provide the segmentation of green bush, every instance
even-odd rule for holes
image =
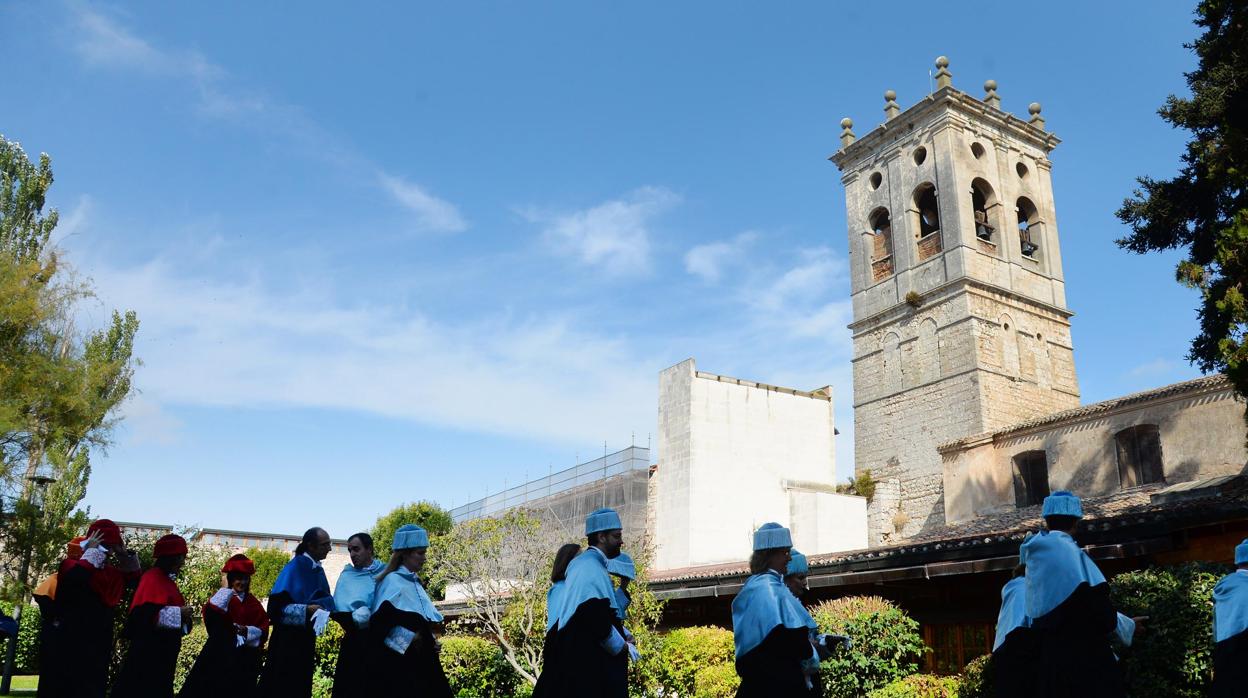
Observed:
[[[40,607],[33,603],[23,606],[20,619],[14,670],[15,674],[39,674],[41,618]],[[5,604],[2,611],[11,616],[13,609],[11,604]],[[7,642],[0,642],[0,651],[7,652]]]
[[[661,650],[660,682],[668,694],[685,696],[693,695],[696,689],[696,673],[701,669],[724,664],[733,667],[735,651],[732,632],[718,627],[696,626],[673,630],[664,637]]]
[[[694,698],[733,698],[740,684],[740,680],[733,663],[710,665],[696,671],[694,679],[695,687]]]
[[[960,677],[959,698],[991,698],[995,693],[992,671],[991,654],[985,654],[968,663]]]
[[[341,626],[335,622],[330,622],[326,627],[324,632],[316,638],[315,653],[315,675],[328,677],[332,687],[332,680],[337,666],[339,651],[344,634]]]
[[[188,635],[183,637],[175,668],[174,687],[175,694],[182,688],[195,662],[208,640],[208,633],[203,623],[196,623]]]
[[[1154,568],[1120,574],[1110,582],[1111,596],[1117,609],[1127,616],[1149,615],[1145,632],[1134,643],[1132,647],[1120,653],[1125,662],[1128,694],[1140,698],[1162,697],[1193,698],[1206,695],[1212,679],[1212,589],[1220,578],[1232,570],[1228,566],[1203,563],[1190,563],[1179,566]]]
[[[852,596],[823,602],[810,609],[822,632],[848,635],[854,642],[851,650],[840,649],[822,664],[821,672],[827,697],[833,698],[861,696],[917,672],[920,658],[927,649],[922,640],[918,623],[889,601],[878,597]]]
[[[867,694],[869,698],[959,698],[959,679],[955,677],[943,677],[921,674],[916,674],[893,681],[883,688],[874,690]]]
[[[500,647],[488,639],[469,636],[444,636],[441,640],[441,650],[440,659],[454,695],[458,698],[483,698],[508,697],[516,695],[520,682],[526,684],[506,660]]]
[[[250,593],[260,599],[267,598],[282,568],[291,560],[291,554],[275,548],[261,548],[253,547],[248,549],[244,553],[255,564],[255,574],[251,577]]]

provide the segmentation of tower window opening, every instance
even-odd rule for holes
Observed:
[[[1153,424],[1144,424],[1125,429],[1115,434],[1115,441],[1121,486],[1125,488],[1163,481],[1164,475],[1159,430],[1158,426]]]
[[[1020,179],[1026,178],[1029,172],[1028,168],[1021,161],[1016,164],[1016,171]]]
[[[925,147],[920,146],[914,151],[913,156],[914,161],[916,165],[922,165],[925,161],[927,155]]]
[[[995,233],[995,227],[991,224],[988,209],[996,203],[992,189],[984,180],[977,178],[972,182],[971,195],[976,238],[986,241],[992,241]]]
[[[1020,453],[1012,458],[1015,498],[1017,507],[1023,507],[1041,504],[1050,493],[1048,480],[1047,457],[1045,450],[1037,450]]]
[[[891,218],[887,209],[881,208],[874,211],[870,217],[871,236],[871,268],[873,281],[879,281],[893,274]]]
[[[926,183],[919,186],[915,193],[914,204],[917,211],[918,221],[917,229],[918,233],[919,260],[923,260],[942,252],[940,232],[940,222],[939,207],[935,187],[930,183]]]
[[[882,176],[879,172],[875,172],[870,176],[869,181],[870,186],[872,190],[876,190],[881,186],[882,180]]]
[[[981,159],[985,153],[985,149],[979,142],[975,142],[971,144],[970,148],[973,155],[977,159]]]
[[[1034,258],[1039,250],[1039,217],[1035,206],[1027,198],[1023,197],[1018,199],[1016,207],[1021,252],[1025,257]]]

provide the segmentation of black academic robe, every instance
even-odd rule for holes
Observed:
[[[1031,620],[1035,646],[1034,695],[1043,697],[1094,696],[1101,698],[1119,698],[1126,697],[1120,668],[1111,646],[1111,635],[1117,627],[1117,614],[1110,600],[1108,583],[1103,583],[1091,588],[1085,581],[1064,602],[1044,616]]]
[[[452,692],[439,659],[436,641],[430,624],[421,614],[400,610],[386,600],[370,618],[371,657],[372,673],[369,680],[370,695],[384,696],[418,696],[422,698],[451,698]],[[400,654],[383,643],[394,627],[402,627],[416,634],[405,653]]]
[[[813,650],[809,640],[809,632],[806,627],[792,628],[777,625],[758,646],[736,659],[736,670],[741,679],[741,683],[736,694],[737,698],[777,698],[802,697],[810,695],[802,668],[802,662],[812,656]]]
[[[159,627],[156,622],[157,615],[164,606],[155,604],[144,604],[131,610],[125,629],[125,634],[129,641],[128,651],[111,693],[112,698],[172,698],[175,669],[183,635],[181,627],[174,629]]]
[[[333,694],[336,698],[346,698],[368,695],[370,670],[369,661],[372,648],[372,639],[368,629],[359,629],[350,613],[336,612],[330,618],[341,626],[344,634],[339,650],[337,664],[335,668]]]
[[[238,644],[234,617],[207,607],[203,614],[208,639],[196,660],[179,694],[179,698],[214,698],[220,696],[230,696],[234,698],[251,698],[254,694],[263,656],[261,648]]]
[[[1215,644],[1213,652],[1214,678],[1210,694],[1211,698],[1229,698],[1243,696],[1248,689],[1248,629]]]
[[[1036,681],[1033,675],[1036,669],[1036,651],[1034,634],[1029,627],[1018,627],[1009,633],[999,647],[992,652],[992,674],[994,685],[994,695],[998,698],[1028,698],[1035,695]]]
[[[266,698],[306,698],[311,695],[314,669],[316,636],[309,620],[298,626],[284,624],[283,613],[287,605],[292,603],[291,595],[285,591],[269,597],[267,609],[272,623],[271,637],[264,666],[258,687],[258,692]]]
[[[579,606],[572,617],[562,629],[552,629],[547,646],[549,655],[544,654],[543,669],[533,693],[533,698],[579,698],[588,695],[604,698],[627,698],[627,650],[622,650],[624,670],[620,671],[621,656],[610,656],[600,643],[610,634],[616,620],[615,610],[611,607],[609,599],[589,599]]]
[[[117,604],[125,587],[134,585],[137,581],[137,575],[127,575],[108,567],[96,569],[84,562],[64,563],[59,574],[57,593],[58,618],[60,622],[59,657],[51,666],[41,667],[41,674],[59,674],[63,697],[69,698],[104,698],[107,689],[109,668],[114,649],[114,620]],[[106,584],[95,578],[101,576],[109,577]]]
[[[34,599],[40,609],[39,659],[41,668],[47,668],[41,673],[36,695],[40,698],[58,698],[62,695],[61,686],[62,673],[51,669],[60,665],[59,642],[60,627],[57,617],[57,606],[55,600],[46,596],[35,596]]]

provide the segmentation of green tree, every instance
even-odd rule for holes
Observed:
[[[891,602],[880,597],[866,596],[851,596],[821,602],[810,609],[821,631],[847,635],[854,641],[851,649],[840,648],[820,666],[826,696],[847,698],[863,695],[917,672],[920,660],[927,649],[921,637],[919,624]]]
[[[18,145],[0,137],[0,467],[0,481],[14,510],[0,520],[0,563],[6,571],[5,588],[7,598],[25,600],[31,581],[47,574],[62,554],[63,546],[89,515],[76,507],[85,495],[90,473],[90,451],[108,446],[118,420],[117,409],[130,393],[134,369],[133,344],[139,323],[134,313],[113,313],[109,325],[97,331],[83,333],[76,328],[75,313],[81,301],[93,295],[91,288],[62,274],[57,254],[47,243],[58,218],[56,210],[43,211],[53,178],[49,156],[42,154],[36,167]],[[41,502],[34,502],[34,476],[49,475],[55,479]],[[31,552],[29,571],[21,565],[26,550]]]
[[[377,519],[370,534],[374,540],[374,547],[377,558],[386,561],[391,553],[391,545],[395,531],[404,524],[416,524],[427,530],[431,539],[451,532],[453,521],[449,512],[433,502],[422,501],[400,505]]]
[[[255,573],[252,577],[251,582],[250,593],[258,598],[267,598],[281,570],[291,558],[290,554],[278,549],[252,547],[243,553],[255,563]]]
[[[1176,266],[1176,280],[1200,292],[1199,333],[1191,342],[1188,359],[1205,371],[1225,371],[1241,395],[1248,396],[1248,344],[1244,333],[1248,326],[1248,162],[1248,54],[1248,4],[1241,0],[1206,0],[1197,6],[1195,23],[1205,31],[1190,47],[1200,60],[1196,69],[1185,76],[1192,96],[1185,98],[1171,95],[1158,113],[1166,122],[1191,132],[1179,173],[1169,180],[1139,177],[1139,186],[1118,211],[1117,217],[1132,228],[1131,234],[1117,241],[1121,247],[1137,253],[1184,248],[1188,256]]]

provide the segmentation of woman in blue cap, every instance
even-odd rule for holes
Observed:
[[[587,548],[568,565],[564,588],[557,608],[547,609],[554,619],[553,636],[547,646],[553,650],[549,660],[545,662],[533,694],[534,698],[579,698],[585,696],[612,698],[627,698],[626,668],[627,654],[625,639],[616,626],[618,604],[608,570],[608,561],[619,556],[622,545],[622,525],[618,515],[613,509],[605,508],[592,512],[586,519]],[[618,671],[622,663],[626,671]]]
[[[1036,696],[1095,696],[1109,698],[1126,696],[1110,638],[1119,628],[1119,618],[1109,598],[1109,586],[1103,574],[1073,538],[1083,514],[1080,498],[1067,491],[1058,491],[1045,498],[1042,512],[1047,530],[1041,531],[1022,544],[1020,555],[1025,561],[1025,614],[1030,621],[1035,645],[1034,678]]]
[[[806,556],[792,548],[784,577],[784,583],[792,595],[798,611],[803,616],[808,632],[808,636],[816,655],[808,658],[803,662],[803,667],[809,689],[809,695],[817,698],[823,695],[823,685],[819,674],[821,661],[829,659],[840,645],[850,646],[852,642],[848,636],[818,633],[818,625],[802,603],[801,598],[808,590],[809,563]]]
[[[431,625],[443,621],[416,574],[424,567],[429,540],[427,532],[419,526],[407,524],[398,528],[394,536],[390,562],[377,578],[377,587],[373,598],[369,623],[373,637],[378,644],[373,651],[374,666],[369,681],[369,693],[379,695],[414,695],[447,698],[453,694],[438,657],[438,649]]]
[[[1032,696],[1036,685],[1030,673],[1035,666],[1035,655],[1034,642],[1029,620],[1026,616],[1026,574],[1025,559],[1020,554],[1020,564],[1016,566],[1011,579],[1001,590],[1002,601],[996,625],[992,658],[995,693],[999,698],[1022,697]]]
[[[811,689],[804,664],[813,658],[817,663],[817,655],[810,641],[808,617],[782,580],[789,563],[792,544],[789,530],[777,523],[765,523],[754,534],[750,570],[752,575],[732,602],[733,629],[737,672],[741,678],[737,698],[808,696]]]
[[[1214,606],[1214,677],[1211,695],[1217,698],[1244,695],[1248,690],[1248,538],[1235,548],[1236,571],[1220,580],[1213,592]]]

